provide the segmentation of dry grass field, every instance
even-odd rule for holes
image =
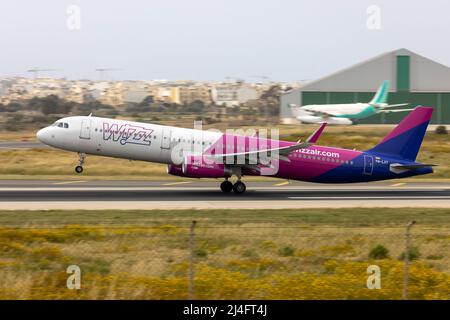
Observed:
[[[188,290],[189,228],[192,220],[196,220],[193,255],[195,276],[195,299],[401,299],[403,284],[403,263],[400,258],[404,249],[404,226],[410,220],[418,221],[412,230],[413,260],[410,271],[410,299],[450,299],[450,211],[442,209],[392,209],[286,210],[281,211],[261,210],[228,211],[224,210],[202,211],[0,211],[0,299],[186,299]],[[378,265],[381,269],[381,290],[369,290],[366,286],[368,265]],[[66,267],[77,264],[81,269],[81,290],[68,290]],[[369,257],[370,251],[380,244],[389,250],[382,255]]]

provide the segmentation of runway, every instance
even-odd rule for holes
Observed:
[[[50,147],[38,141],[30,140],[32,141],[0,141],[0,150],[3,149],[12,149],[10,150],[16,149],[20,149],[41,148],[48,148]]]
[[[287,181],[247,182],[247,193],[239,195],[233,193],[225,194],[219,190],[219,181],[188,180],[184,181],[123,181],[117,180],[103,181],[90,181],[81,179],[64,181],[56,180],[0,180],[0,208],[8,210],[17,209],[27,210],[50,209],[209,209],[262,209],[313,208],[372,207],[427,207],[450,208],[450,183],[398,182],[390,182],[341,185],[324,185]]]

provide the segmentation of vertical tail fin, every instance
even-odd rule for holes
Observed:
[[[387,100],[389,89],[389,81],[387,80],[385,80],[378,89],[375,95],[371,101],[368,103],[373,104],[387,103]]]
[[[425,133],[433,112],[433,107],[426,107],[418,106],[411,111],[380,143],[368,151],[369,152],[383,154],[398,158],[415,161]]]

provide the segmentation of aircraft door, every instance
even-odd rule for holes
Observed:
[[[171,130],[168,128],[164,128],[163,131],[161,141],[161,149],[170,149],[171,135]]]
[[[364,155],[364,169],[363,174],[368,175],[372,175],[374,162],[372,156]]]
[[[80,139],[90,139],[91,120],[92,119],[83,119],[81,125],[80,135]]]

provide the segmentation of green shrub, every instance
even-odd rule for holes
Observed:
[[[369,256],[370,259],[385,259],[389,257],[389,250],[385,247],[382,245],[378,244],[378,245],[371,249],[368,256]]]
[[[446,127],[442,125],[438,126],[437,126],[435,130],[435,133],[438,134],[448,134]]]
[[[409,259],[410,261],[419,259],[421,255],[419,251],[418,247],[411,247],[409,251]],[[399,257],[399,260],[404,260],[405,258],[405,252],[402,252]]]
[[[242,256],[248,258],[259,258],[259,255],[254,251],[250,249],[248,249],[242,252]]]
[[[426,259],[431,260],[440,260],[444,258],[444,256],[442,255],[435,255],[431,254],[433,255],[428,255],[426,258]]]
[[[198,249],[196,250],[195,251],[195,256],[200,257],[207,257],[207,251],[203,249]]]
[[[290,246],[284,246],[280,248],[278,252],[280,256],[286,257],[288,256],[292,256],[294,253],[294,248],[293,248]]]

